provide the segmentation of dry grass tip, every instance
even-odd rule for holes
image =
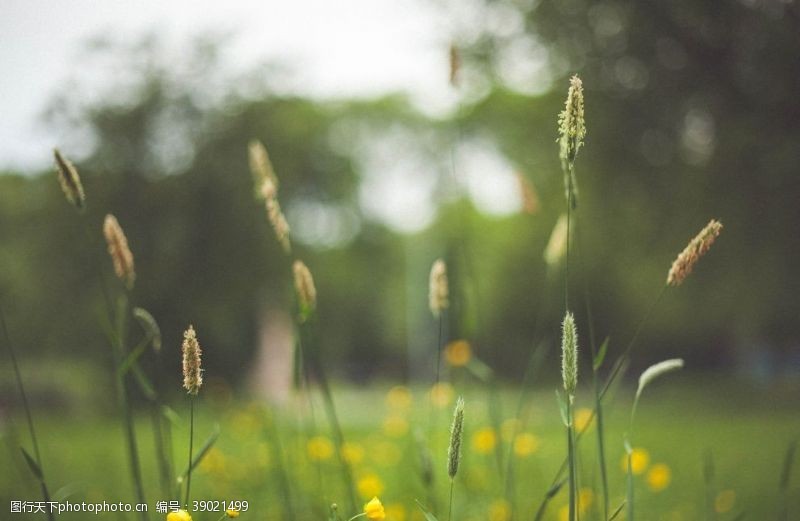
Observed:
[[[447,309],[449,305],[449,294],[447,273],[446,262],[442,259],[437,259],[433,264],[431,269],[429,281],[429,306],[432,313],[435,317],[439,317],[443,310]]]
[[[712,219],[689,243],[683,251],[678,256],[673,263],[668,273],[667,284],[671,286],[677,286],[681,284],[692,271],[697,262],[709,249],[721,232],[723,226],[719,221]]]
[[[59,183],[69,203],[73,205],[80,210],[83,210],[85,206],[85,193],[77,170],[71,162],[62,155],[58,149],[54,149],[54,156]]]
[[[184,338],[182,347],[183,386],[189,394],[196,395],[198,394],[203,382],[201,363],[201,357],[202,351],[196,336],[193,326],[189,325],[188,329],[184,333]]]
[[[112,260],[116,276],[125,284],[128,289],[132,289],[136,276],[133,256],[129,248],[127,239],[115,216],[111,214],[107,214],[104,221],[103,232],[107,245],[110,256]]]

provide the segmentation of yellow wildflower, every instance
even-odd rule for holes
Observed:
[[[321,461],[330,459],[334,453],[334,447],[332,442],[327,438],[323,436],[315,436],[307,441],[307,450],[309,458],[314,461]]]
[[[184,508],[179,510],[168,513],[166,520],[169,521],[193,521],[191,516]]]
[[[366,504],[364,506],[364,512],[366,515],[367,519],[375,521],[381,521],[386,518],[386,514],[383,506],[377,496],[376,496]]]
[[[365,475],[358,480],[357,487],[359,494],[364,497],[376,496],[381,494],[384,489],[384,485],[381,479],[375,474],[370,473]],[[381,511],[383,511],[383,507],[381,505]]]
[[[239,510],[231,509],[227,509],[226,512],[226,516],[229,518],[235,518],[239,517],[240,513]]]
[[[714,508],[716,512],[721,514],[726,513],[732,510],[734,506],[736,498],[736,493],[732,490],[728,489],[722,491],[716,496],[714,504]]]
[[[520,433],[516,438],[514,442],[514,453],[520,457],[527,457],[539,450],[540,442],[539,438],[532,434],[527,432],[524,433]]]
[[[489,507],[488,515],[489,521],[509,521],[511,518],[511,508],[508,502],[502,499],[494,500]]]
[[[650,461],[650,456],[648,450],[641,448],[634,448],[631,455],[632,473],[635,475],[641,475],[647,468]],[[621,467],[624,473],[628,471],[628,456],[626,453],[621,460]]]
[[[589,488],[581,488],[579,491],[577,501],[578,505],[578,509],[581,514],[588,512],[593,503],[594,499],[594,495],[593,491]]]
[[[671,469],[666,464],[660,463],[654,465],[649,471],[647,475],[647,483],[650,489],[655,492],[659,492],[665,489],[671,483]]]
[[[412,396],[410,390],[404,386],[394,386],[388,392],[386,398],[387,405],[392,409],[401,410],[405,410],[410,408],[412,404]]]
[[[465,340],[456,340],[447,344],[445,348],[445,357],[447,362],[454,367],[460,367],[468,364],[472,357],[472,351],[469,342]]]
[[[453,388],[449,383],[441,382],[432,386],[430,393],[430,398],[433,405],[439,408],[444,408],[449,406],[454,397],[454,392]]]
[[[363,461],[365,452],[361,445],[351,442],[345,442],[341,448],[341,454],[343,459],[350,465],[356,465]]]
[[[575,412],[575,416],[574,420],[576,429],[579,434],[589,428],[593,420],[593,413],[592,409],[586,408],[580,408]]]
[[[400,415],[392,414],[385,419],[383,423],[383,430],[388,436],[395,437],[400,437],[406,434],[409,428],[408,421]]]
[[[488,454],[493,451],[497,443],[497,436],[493,428],[485,427],[476,432],[472,437],[472,446],[475,451],[482,454]]]

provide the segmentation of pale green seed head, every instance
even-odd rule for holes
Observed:
[[[586,133],[584,114],[584,100],[582,82],[578,76],[574,75],[570,80],[570,85],[564,111],[563,109],[558,118],[559,135],[560,155],[561,160],[570,164],[574,163],[577,154],[583,143]]]
[[[577,387],[578,369],[578,348],[577,331],[574,318],[571,312],[567,312],[562,324],[562,376],[564,387],[569,397],[574,396]]]
[[[461,458],[461,448],[463,437],[464,401],[462,397],[459,397],[455,405],[453,422],[451,428],[450,442],[448,449],[448,475],[452,480],[456,476]]]

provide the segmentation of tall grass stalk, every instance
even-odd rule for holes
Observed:
[[[129,399],[125,372],[121,370],[125,354],[128,307],[127,295],[122,295],[118,300],[115,321],[112,355],[118,401],[124,429],[130,469],[131,474],[137,499],[140,503],[146,503],[142,476],[140,464],[138,444],[136,435],[132,408]],[[144,520],[148,519],[146,513],[142,512],[140,517]]]
[[[116,308],[112,301],[102,268],[97,273],[107,311],[112,357],[112,368],[115,375],[115,385],[125,436],[125,443],[128,455],[130,469],[138,502],[146,504],[138,454],[138,450],[130,405],[127,394],[125,375],[121,370],[121,365],[125,355],[125,328],[127,324],[126,315],[128,311],[127,292],[122,295]],[[96,249],[95,236],[91,230],[86,215],[86,197],[80,177],[75,166],[56,149],[54,155],[57,177],[67,201],[76,208],[87,243],[91,249]],[[116,270],[119,266],[120,254],[124,254],[128,269],[126,289],[129,289],[135,275],[132,270],[132,258],[129,251],[120,252],[119,247],[123,245],[127,249],[127,243],[122,232],[113,216],[106,216],[103,231],[108,241],[110,232],[122,234],[121,240],[115,236],[116,243],[112,246],[109,239],[109,248]],[[117,224],[114,230],[109,229],[109,224]],[[143,520],[148,519],[145,512],[140,515]],[[109,223],[109,217],[113,219],[113,223]]]
[[[192,471],[194,428],[194,396],[190,396],[190,410],[189,433],[188,465],[187,479],[184,504],[185,504],[188,511],[189,507]]]
[[[576,226],[576,233],[578,249],[577,255],[580,269],[583,276],[584,283],[583,287],[584,303],[588,322],[590,347],[592,359],[592,387],[594,395],[594,415],[596,419],[596,427],[599,468],[603,502],[602,507],[603,521],[607,521],[609,517],[609,494],[607,468],[605,453],[605,429],[601,392],[599,371],[604,361],[608,346],[608,339],[602,344],[598,352],[594,326],[594,317],[591,303],[588,278],[584,260],[585,256],[584,245],[580,226]]]
[[[11,361],[26,418],[26,421],[32,445],[35,462],[38,467],[38,479],[44,501],[48,504],[47,513],[48,520],[54,521],[54,514],[49,507],[50,497],[49,490],[46,483],[38,441],[27,396],[19,367],[2,307],[2,303],[0,303],[0,325],[2,325],[3,335]]]

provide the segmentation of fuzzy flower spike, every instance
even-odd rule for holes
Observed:
[[[570,84],[564,110],[560,114],[558,119],[560,154],[560,158],[571,166],[574,162],[578,152],[583,145],[586,132],[584,113],[584,101],[582,80],[575,74],[570,80]]]
[[[668,273],[667,284],[671,286],[677,286],[681,284],[692,271],[695,265],[700,258],[708,252],[715,240],[720,234],[723,227],[719,221],[712,219],[689,243],[683,251],[678,256],[673,263]]]
[[[189,394],[194,395],[198,394],[203,382],[202,376],[201,359],[202,352],[194,329],[191,324],[184,333],[184,338],[182,346],[183,362],[183,385]]]
[[[577,386],[578,370],[578,350],[577,331],[573,315],[569,312],[567,312],[563,321],[562,328],[562,376],[564,388],[571,399],[575,394]]]
[[[447,272],[446,264],[443,259],[437,259],[433,264],[431,269],[429,281],[429,306],[432,313],[435,317],[439,317],[443,310],[447,309],[449,305],[449,294]]]
[[[128,244],[126,236],[117,220],[112,214],[108,214],[105,218],[103,228],[103,232],[107,245],[109,254],[112,260],[116,276],[123,281],[128,289],[132,289],[136,276],[134,262],[134,258]]]
[[[81,212],[85,206],[85,195],[81,180],[77,170],[71,162],[62,155],[58,149],[54,149],[54,156],[59,183],[69,203],[73,205]]]

